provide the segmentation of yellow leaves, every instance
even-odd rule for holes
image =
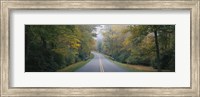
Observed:
[[[122,32],[126,29],[127,25],[112,25],[111,27],[113,32]]]
[[[123,40],[123,45],[126,46],[130,45],[131,41],[130,42],[128,38],[126,38],[124,42]]]
[[[58,41],[61,45],[64,45],[73,49],[78,49],[79,48],[81,44],[80,45],[80,40],[75,36],[73,35],[63,34],[58,37]],[[61,44],[61,43],[62,43],[63,44]]]
[[[140,44],[140,48],[143,52],[144,50],[144,54],[145,52],[148,53],[152,52],[152,50],[154,47],[154,34],[152,33],[150,33],[146,36],[145,37]]]
[[[78,43],[71,43],[70,47],[74,49],[78,49],[80,46],[80,44]]]
[[[64,33],[60,34],[57,38],[57,44],[60,44],[56,46],[58,47],[54,49],[53,50],[53,51],[64,56],[70,56],[67,54],[74,53],[72,54],[77,54],[78,50],[80,47],[81,46],[80,41],[75,35],[71,35],[66,33]]]

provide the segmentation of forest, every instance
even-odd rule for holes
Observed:
[[[91,31],[95,28],[91,25],[25,25],[25,71],[28,72],[43,72],[47,71],[49,72],[54,71],[80,61],[82,60],[86,60],[89,58],[91,49],[92,49],[92,44],[94,44],[94,41],[92,37]]]
[[[122,63],[138,65],[151,66],[159,71],[163,70],[162,69],[166,70],[175,71],[175,25],[110,25],[107,30],[104,30],[103,33],[104,38],[102,42],[99,42],[98,49],[101,52],[112,57],[115,60]]]
[[[89,60],[91,55],[91,51],[95,51],[103,54],[110,57],[112,61],[113,60],[124,64],[133,65],[137,65],[153,67],[155,69],[159,72],[165,70],[173,72],[175,71],[175,25],[115,25],[25,25],[25,72],[54,72],[65,67],[67,67],[81,61]]]

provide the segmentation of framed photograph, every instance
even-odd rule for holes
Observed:
[[[199,78],[200,60],[200,53],[199,26],[200,0],[141,0],[106,0],[49,0],[45,1],[31,0],[1,0],[1,56],[0,74],[1,78],[0,83],[1,89],[0,96],[4,97],[13,96],[27,97],[32,96],[137,96],[183,96],[200,97],[200,82]]]

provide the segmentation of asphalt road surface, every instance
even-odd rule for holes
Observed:
[[[112,62],[108,59],[106,58],[101,54],[96,52],[91,52],[94,54],[94,58],[92,60],[82,67],[79,69],[75,71],[78,72],[128,72],[128,70],[122,68]]]

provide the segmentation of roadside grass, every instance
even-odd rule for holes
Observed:
[[[73,72],[85,65],[93,58],[94,58],[94,56],[92,53],[89,59],[85,61],[81,61],[70,65],[56,71],[59,72]]]
[[[151,68],[153,67],[148,66],[136,65],[132,65],[119,62],[116,61],[111,58],[110,56],[102,54],[112,62],[121,67],[126,69],[130,72],[155,72],[158,70]]]

